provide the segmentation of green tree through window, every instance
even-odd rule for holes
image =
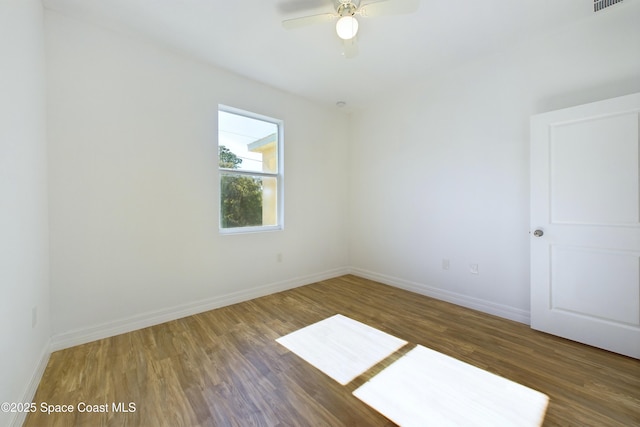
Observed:
[[[253,226],[262,226],[262,179],[254,177],[246,176],[229,175],[222,173],[221,180],[221,224],[223,228],[229,228]],[[219,146],[219,167],[227,169],[238,169],[243,160],[225,146]]]

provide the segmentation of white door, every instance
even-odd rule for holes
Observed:
[[[639,153],[640,137],[640,93],[533,116],[531,124],[531,327],[546,332],[640,359],[640,195]]]

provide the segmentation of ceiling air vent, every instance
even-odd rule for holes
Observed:
[[[597,12],[602,10],[617,3],[619,3],[623,1],[624,0],[594,0],[594,12]]]

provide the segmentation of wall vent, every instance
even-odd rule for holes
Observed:
[[[594,0],[594,12],[597,12],[602,10],[603,9],[618,3],[622,2],[624,0]]]

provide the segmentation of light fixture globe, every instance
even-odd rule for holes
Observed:
[[[337,20],[336,26],[336,31],[338,35],[341,39],[348,40],[352,39],[357,34],[358,28],[358,21],[352,16],[345,16]]]

